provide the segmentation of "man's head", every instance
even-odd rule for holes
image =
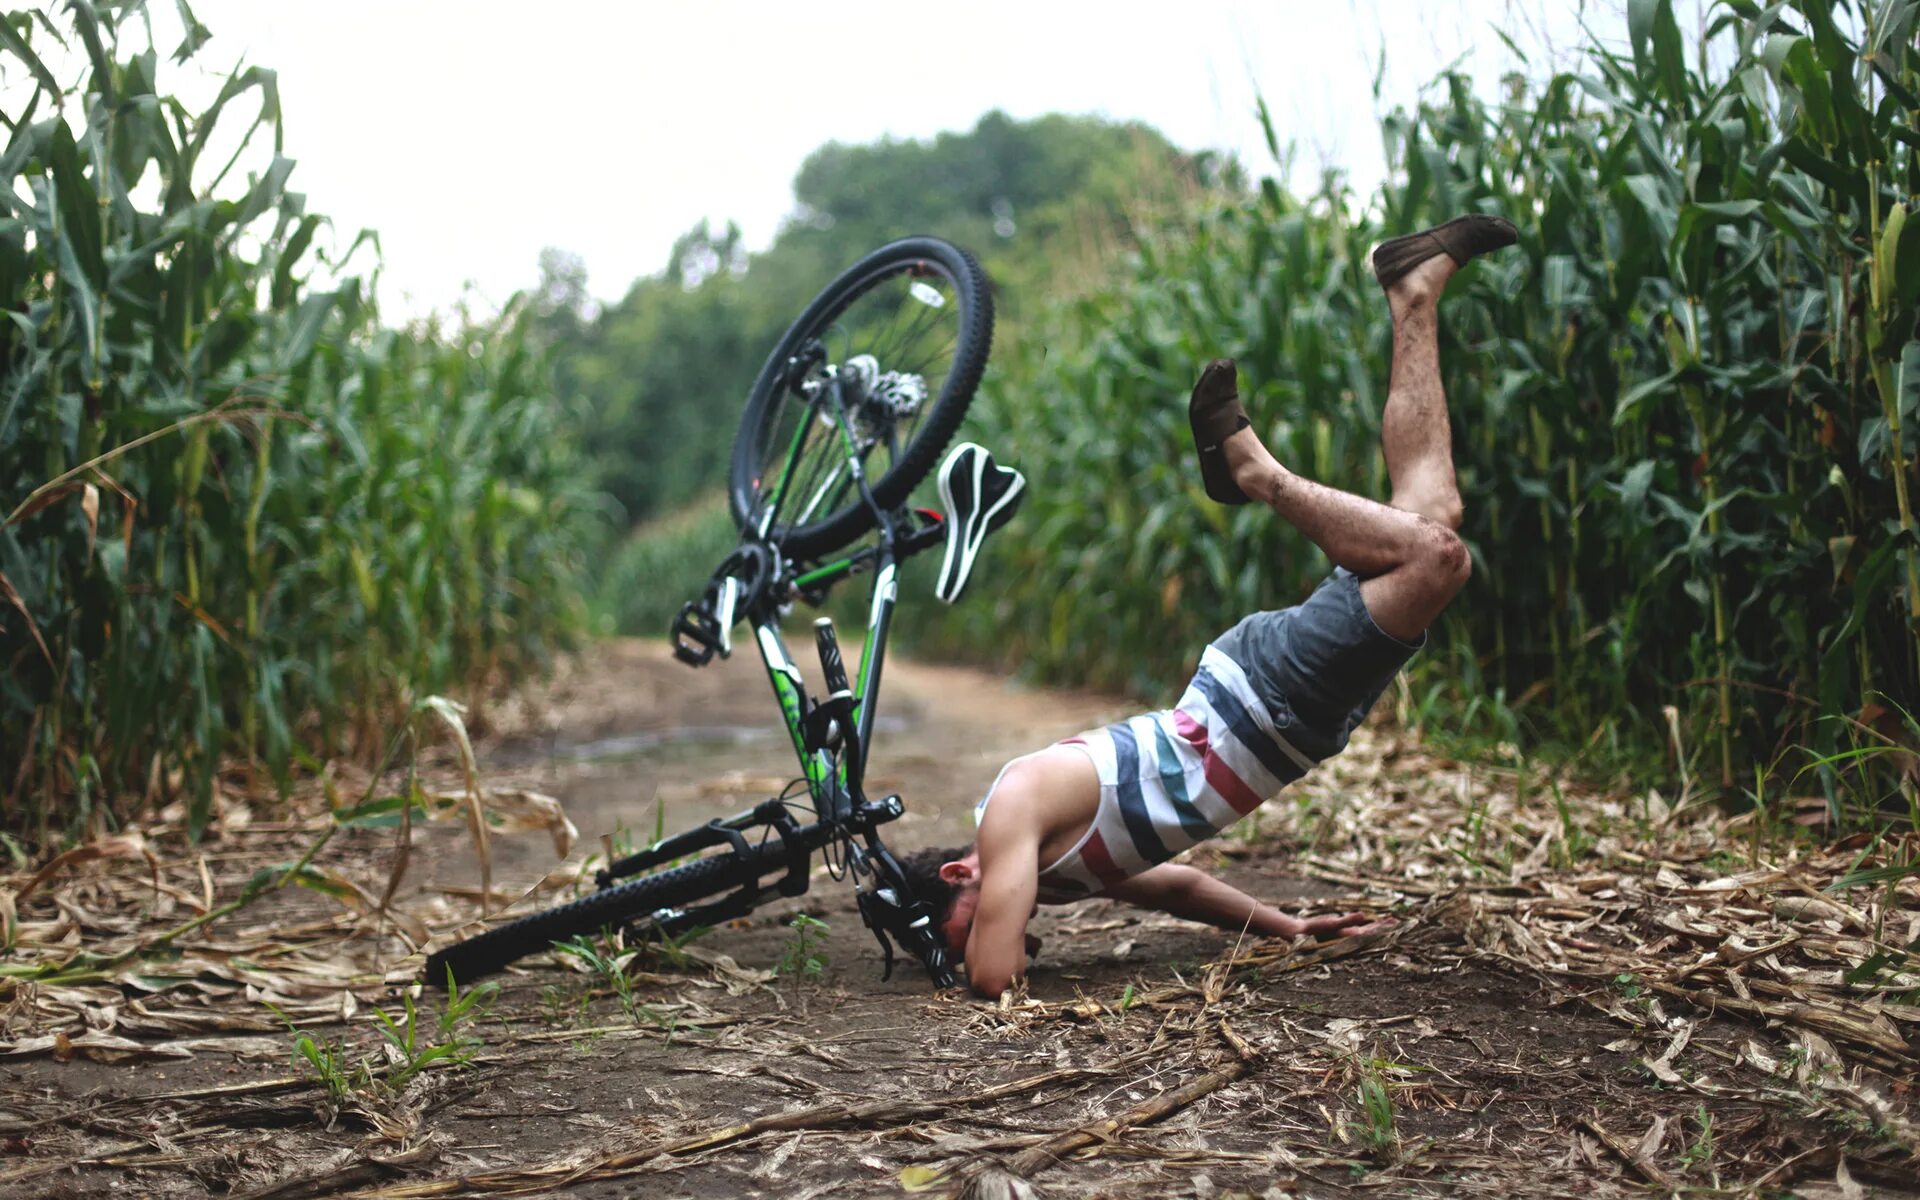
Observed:
[[[977,851],[970,847],[924,849],[901,857],[899,861],[914,893],[934,910],[934,920],[954,962],[963,960],[979,896],[980,873]]]

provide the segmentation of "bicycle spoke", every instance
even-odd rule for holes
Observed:
[[[836,471],[844,466],[844,459],[839,452],[836,431],[822,431],[826,436],[818,438],[812,453],[805,457],[805,465],[788,494],[796,496],[814,495],[822,485],[822,476],[830,467]],[[807,519],[803,516],[794,519],[790,524],[797,524]]]
[[[836,465],[827,478],[813,494],[804,509],[793,518],[795,524],[803,523],[810,519],[829,489],[838,479],[845,464],[843,462]]]
[[[873,351],[884,369],[897,369],[892,359],[897,357],[901,347],[912,345],[922,328],[929,322],[938,322],[940,310],[921,304],[920,311],[913,316],[912,322],[904,332],[898,332],[899,312],[898,308],[890,322],[895,335],[884,344],[884,348]]]

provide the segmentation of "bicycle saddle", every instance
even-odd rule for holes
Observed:
[[[947,545],[936,588],[936,596],[945,603],[955,603],[965,587],[977,555],[988,534],[1006,523],[1016,511],[1024,492],[1025,477],[1016,470],[996,464],[989,452],[976,443],[965,442],[951,450],[939,472],[939,490],[947,515]]]

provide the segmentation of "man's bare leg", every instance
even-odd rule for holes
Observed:
[[[1361,577],[1361,594],[1375,622],[1387,633],[1409,641],[1426,629],[1463,585],[1471,568],[1468,553],[1455,532],[1462,509],[1452,466],[1449,421],[1438,367],[1437,300],[1457,265],[1442,253],[1421,264],[1386,292],[1394,323],[1393,356],[1388,400],[1384,410],[1382,444],[1394,493],[1389,506],[1303,478],[1276,461],[1251,428],[1240,430],[1222,444],[1236,484],[1302,531],[1336,563]]]

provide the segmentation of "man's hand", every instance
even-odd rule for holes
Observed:
[[[1369,914],[1356,913],[1300,918],[1277,912],[1278,921],[1275,935],[1289,938],[1305,935],[1324,941],[1346,936],[1354,936],[1392,927],[1395,923],[1392,918],[1376,919]]]

